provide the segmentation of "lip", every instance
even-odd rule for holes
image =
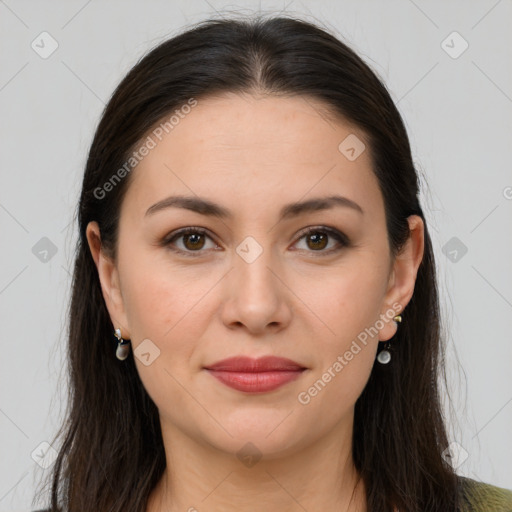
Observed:
[[[290,359],[273,356],[265,356],[256,359],[244,356],[237,356],[219,361],[211,365],[204,367],[209,370],[249,373],[279,371],[293,371],[306,369],[298,363]]]
[[[238,356],[226,359],[205,367],[208,372],[222,383],[237,390],[250,393],[258,393],[272,391],[300,377],[303,372],[306,368],[290,359],[273,356],[267,356],[256,359]]]

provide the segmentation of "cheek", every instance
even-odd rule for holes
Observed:
[[[371,372],[375,359],[378,341],[378,330],[375,325],[380,316],[384,285],[384,276],[377,266],[362,262],[361,267],[348,265],[329,280],[322,281],[323,286],[309,293],[308,306],[314,311],[322,326],[318,333],[324,333],[317,338],[316,346],[321,346],[322,350],[317,352],[315,369],[307,383],[309,389],[303,389],[307,395],[304,401],[316,402],[318,405],[324,401],[333,401],[339,404],[353,405],[364,388]]]
[[[317,295],[315,305],[310,308],[323,313],[319,315],[322,320],[324,336],[318,336],[315,346],[322,348],[316,352],[314,369],[297,396],[298,403],[305,407],[304,414],[316,418],[326,428],[342,416],[349,413],[365,387],[371,373],[375,360],[378,341],[378,331],[375,327],[375,322],[379,319],[380,301],[379,287],[373,285],[372,279],[362,280],[357,276],[341,278],[338,283],[329,287],[323,296]],[[332,415],[326,415],[325,410],[332,410]]]
[[[334,425],[343,419],[346,420],[353,412],[355,404],[366,386],[374,364],[374,358],[371,354],[370,345],[365,348],[361,347],[361,351],[353,355],[352,359],[344,364],[335,359],[324,367],[319,373],[311,378],[304,389],[300,390],[296,399],[302,415],[310,421],[318,431],[330,430]]]
[[[137,340],[147,338],[154,339],[156,343],[166,344],[170,340],[175,338],[175,332],[182,330],[185,323],[189,323],[190,315],[194,315],[195,310],[200,309],[200,298],[208,291],[208,285],[203,281],[198,282],[192,273],[173,267],[162,252],[154,252],[142,250],[138,253],[132,253],[131,257],[120,262],[120,270],[123,276],[123,299],[133,338]]]
[[[132,350],[136,353],[135,362],[140,377],[147,392],[161,411],[170,403],[180,411],[190,407],[190,402],[180,383],[186,383],[194,369],[190,362],[197,347],[197,340],[201,338],[204,327],[200,319],[205,317],[201,313],[201,297],[209,290],[206,285],[187,286],[184,277],[177,272],[169,272],[155,264],[146,266],[140,263],[130,269],[123,285],[123,294],[132,337]],[[148,352],[149,356],[145,363],[142,354]]]
[[[360,333],[374,325],[381,311],[384,287],[384,276],[374,264],[366,263],[358,265],[348,265],[339,271],[320,281],[321,286],[309,289],[307,303],[316,314],[324,326],[323,331],[328,334],[325,338],[326,341],[332,340],[337,349],[342,349],[344,344],[348,343]]]
[[[124,261],[123,274],[123,298],[129,323],[132,341],[132,350],[137,351],[138,345],[148,339],[155,345],[158,356],[150,367],[145,367],[136,357],[136,361],[142,380],[146,379],[150,390],[153,380],[156,386],[169,382],[169,375],[163,371],[166,369],[181,381],[189,378],[189,374],[194,372],[194,353],[200,348],[198,340],[204,339],[204,333],[211,322],[212,307],[207,298],[219,277],[212,273],[198,272],[196,268],[179,268],[160,255],[155,256],[141,251],[141,255],[133,255],[133,259]]]
[[[172,293],[171,281],[164,276],[160,276],[151,270],[144,272],[140,266],[135,272],[131,273],[129,278],[124,285],[124,301],[133,339],[149,338],[161,340],[166,331],[178,321],[182,303],[178,299],[179,293]]]

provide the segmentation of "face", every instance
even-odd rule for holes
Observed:
[[[138,372],[147,391],[159,409],[162,426],[220,450],[233,453],[249,440],[268,456],[289,452],[314,442],[341,425],[351,424],[354,405],[370,376],[379,340],[387,340],[397,331],[392,317],[402,311],[412,294],[416,270],[424,247],[412,245],[403,258],[392,261],[386,233],[384,205],[367,148],[357,156],[364,133],[341,120],[328,119],[322,112],[322,104],[313,99],[225,95],[199,100],[196,106],[156,144],[132,172],[130,184],[121,209],[117,262],[111,262],[94,250],[94,223],[87,232],[100,275],[104,295],[114,327],[121,326],[123,337],[131,339]],[[293,378],[272,389],[234,389],[205,368],[232,356],[275,356],[294,360],[303,370],[287,374]],[[223,215],[208,215],[209,209],[159,203],[177,195],[214,203]],[[333,196],[344,197],[314,209],[288,206]],[[339,144],[350,136],[348,147]]]

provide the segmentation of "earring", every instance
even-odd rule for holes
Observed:
[[[381,364],[388,364],[391,360],[391,354],[390,350],[391,348],[391,344],[389,340],[386,342],[382,351],[380,351],[377,357],[377,361]],[[402,321],[402,317],[400,315],[396,315],[393,319],[397,325]]]
[[[118,340],[118,345],[116,351],[116,357],[120,360],[125,360],[129,354],[130,348],[130,340],[123,340],[120,329],[116,328],[114,332],[115,335]]]

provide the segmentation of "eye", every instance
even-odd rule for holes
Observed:
[[[205,246],[205,238],[212,240],[205,229],[196,227],[188,227],[175,232],[163,241],[163,246],[168,246],[172,250],[187,256],[195,257],[200,255],[195,253],[205,252],[200,250]],[[173,247],[173,244],[175,240],[183,241],[183,245],[184,249]],[[214,247],[218,247],[215,243]]]
[[[208,234],[207,230],[197,227],[187,227],[174,232],[163,240],[162,245],[169,247],[172,251],[177,252],[186,256],[194,257],[199,256],[205,247],[205,239],[213,240]],[[330,254],[350,245],[349,239],[342,233],[334,229],[321,226],[317,227],[308,228],[300,233],[299,241],[310,236],[311,244],[307,246],[313,249],[309,252],[319,252],[325,254]],[[328,250],[323,250],[328,245],[327,242],[330,237],[338,242],[337,246]],[[175,246],[175,241],[182,241],[182,248]],[[214,241],[212,249],[218,248],[218,246]]]
[[[348,238],[345,235],[338,231],[330,228],[320,226],[309,228],[302,232],[299,240],[306,239],[306,246],[313,250],[308,252],[319,252],[325,254],[330,254],[350,245]],[[327,250],[323,250],[327,245],[328,238],[332,238],[338,242],[338,245]]]

